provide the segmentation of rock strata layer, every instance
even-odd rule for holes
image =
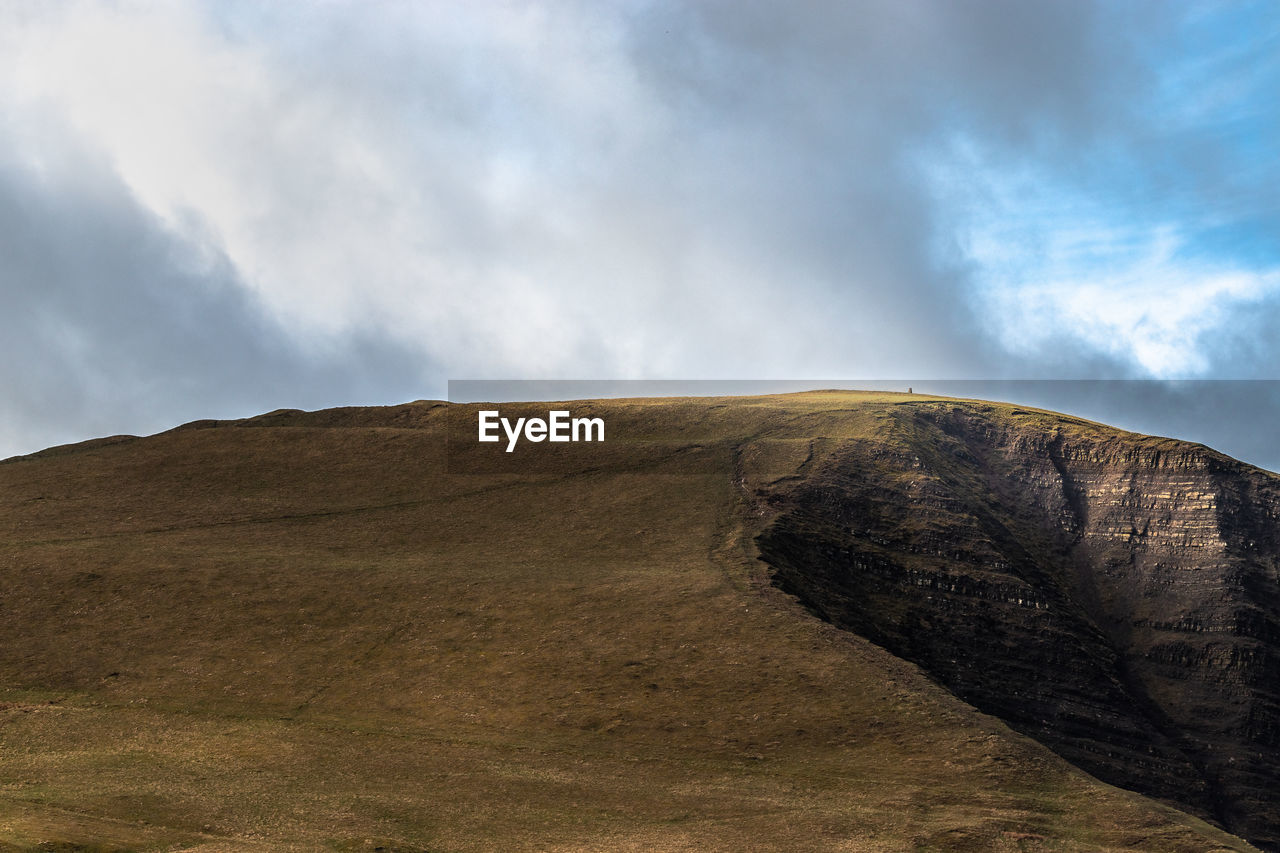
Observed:
[[[876,435],[829,442],[800,475],[759,487],[757,495],[777,513],[757,541],[776,583],[820,616],[917,663],[964,700],[1002,719],[1103,780],[1161,798],[1213,821],[1267,849],[1280,851],[1280,478],[1195,444],[1139,436],[1071,419],[978,404],[930,403],[892,408]]]

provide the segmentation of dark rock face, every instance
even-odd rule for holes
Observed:
[[[1075,421],[984,406],[938,403],[894,408],[881,436],[836,443],[801,476],[764,490],[762,496],[781,511],[757,540],[777,584],[819,615],[921,665],[958,696],[1009,723],[1105,781],[1173,802],[1269,849],[1280,849],[1280,478],[1196,445],[1137,436]]]

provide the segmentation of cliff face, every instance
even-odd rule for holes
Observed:
[[[757,541],[776,583],[826,619],[917,663],[963,699],[1009,723],[1105,781],[1168,800],[1272,850],[1280,843],[1280,478],[1197,445],[1142,437],[1078,421],[980,404],[929,403],[893,407],[874,435],[830,442],[796,476],[756,486],[757,495],[777,513]]]

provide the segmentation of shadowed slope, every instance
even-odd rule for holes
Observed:
[[[1273,849],[1280,848],[1280,693],[1280,576],[1280,479],[1193,444],[1136,436],[1062,417],[979,404],[925,403],[884,411],[877,435],[833,446],[804,479],[773,489],[768,498],[785,510],[760,539],[765,558],[777,569],[776,581],[826,618],[918,663],[967,701],[1010,722],[1100,778],[1180,804]]]

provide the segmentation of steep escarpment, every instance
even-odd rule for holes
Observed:
[[[757,540],[777,584],[824,618],[917,663],[963,699],[995,715],[1106,781],[1173,802],[1273,850],[1280,845],[1280,479],[1197,445],[1138,436],[1067,418],[982,404],[931,402],[889,409],[875,433],[831,443],[800,475],[758,489],[777,514]]]

